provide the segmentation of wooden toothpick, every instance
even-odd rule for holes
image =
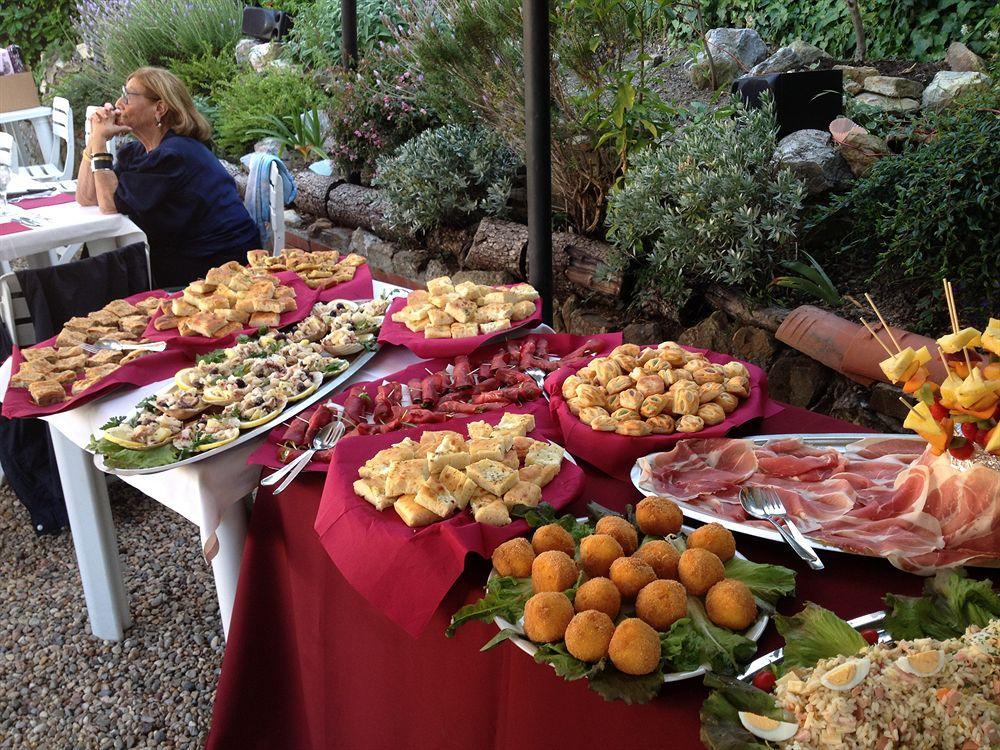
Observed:
[[[872,309],[875,313],[897,351],[902,351],[901,347],[900,347],[887,323],[871,298],[870,294],[866,293],[865,297]]]
[[[890,357],[895,356],[893,352],[884,343],[876,334],[876,333],[869,323],[862,317],[860,317],[861,322],[871,335],[882,347]]]

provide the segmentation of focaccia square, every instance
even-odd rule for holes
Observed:
[[[66,391],[62,384],[54,380],[45,380],[31,383],[27,386],[32,399],[40,406],[45,406],[60,402],[66,399]]]
[[[414,498],[415,502],[434,513],[441,518],[447,517],[457,509],[457,503],[455,499],[439,480],[432,477],[422,483]]]
[[[468,444],[469,452],[473,461],[477,461],[487,459],[502,462],[506,449],[502,440],[491,437],[489,438],[480,438],[470,440]]]
[[[500,331],[508,329],[511,327],[511,321],[507,318],[491,322],[483,322],[479,323],[479,329],[482,334],[487,334],[496,333]]]
[[[394,497],[405,494],[415,495],[424,479],[429,476],[426,461],[419,459],[412,459],[391,463],[386,478],[385,494],[390,497]]]
[[[512,309],[511,320],[516,321],[520,321],[528,318],[536,312],[536,304],[531,301],[522,301],[514,304]]]
[[[430,296],[449,294],[454,292],[455,288],[450,277],[446,276],[441,276],[427,281],[427,291]]]
[[[436,308],[432,308],[426,313],[431,326],[449,326],[456,321],[448,312]]]
[[[135,315],[143,313],[139,308],[124,300],[115,300],[105,305],[103,309],[120,318]]]
[[[441,517],[415,502],[415,494],[409,494],[398,497],[392,507],[406,525],[412,528],[422,527],[441,520]]]
[[[373,505],[377,510],[381,511],[393,505],[393,499],[388,497],[376,487],[374,482],[368,480],[360,479],[353,483],[355,493]]]
[[[479,335],[479,325],[474,322],[469,323],[454,323],[450,326],[451,334],[451,338],[458,339],[472,337]]]
[[[476,315],[476,322],[482,323],[486,323],[505,320],[509,320],[513,309],[513,305],[506,303],[495,303],[487,305],[478,308]]]
[[[514,487],[504,494],[503,499],[508,508],[512,508],[519,504],[534,507],[538,505],[541,500],[542,494],[542,490],[537,484],[519,480]]]
[[[228,322],[211,312],[205,311],[192,316],[188,320],[188,325],[199,335],[209,338],[213,338],[220,329]]]
[[[171,310],[172,314],[179,317],[192,316],[198,313],[199,309],[197,305],[182,298],[178,298],[171,301]]]
[[[494,426],[487,422],[483,421],[475,421],[468,424],[466,428],[471,439],[486,439],[492,437]]]
[[[474,513],[474,517],[477,522],[485,525],[496,526],[505,526],[511,522],[508,508],[502,500],[498,500],[478,508]]]
[[[521,414],[505,413],[497,425],[497,429],[501,430],[511,435],[524,436],[535,429],[535,419],[533,414]]]
[[[524,283],[520,283],[508,288],[506,292],[516,297],[515,302],[532,301],[539,299],[539,293],[530,284]]]
[[[478,306],[475,301],[469,299],[457,298],[447,303],[445,307],[445,312],[453,318],[455,322],[464,323],[475,322]]]
[[[542,489],[555,478],[559,471],[557,466],[550,464],[533,464],[535,465],[525,466],[518,471],[518,476],[520,480],[530,482],[536,484]]]
[[[280,314],[276,312],[253,312],[248,323],[252,327],[262,327],[272,328],[280,326]]]
[[[171,313],[164,313],[155,319],[153,326],[157,331],[161,331],[178,328],[181,318]]]
[[[557,467],[561,466],[564,455],[564,449],[560,446],[549,443],[537,445],[530,450],[525,457],[525,466],[540,465],[551,465]]]
[[[458,508],[463,510],[468,504],[470,499],[479,488],[462,470],[449,466],[444,468],[438,478],[440,482],[455,500]]]
[[[480,487],[493,494],[501,496],[513,487],[518,482],[518,473],[509,467],[495,460],[483,459],[470,464],[466,470],[467,475]]]
[[[439,339],[452,338],[452,335],[450,325],[442,325],[438,326],[428,325],[424,330],[425,339]]]

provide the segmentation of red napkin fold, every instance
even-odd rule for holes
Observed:
[[[546,378],[545,388],[550,395],[550,407],[561,428],[563,444],[570,453],[585,460],[610,475],[623,481],[630,481],[630,472],[637,459],[654,452],[669,450],[677,441],[687,438],[721,437],[734,428],[768,413],[767,373],[755,365],[743,361],[750,374],[751,390],[748,398],[720,424],[707,427],[696,433],[655,434],[644,436],[624,436],[615,433],[596,431],[573,415],[561,394],[562,382],[576,370],[564,367]],[[734,361],[734,357],[686,346],[687,350],[705,354],[709,361],[718,364]]]
[[[477,524],[467,510],[449,519],[418,529],[408,528],[391,508],[380,512],[354,493],[353,484],[359,467],[376,453],[408,437],[418,440],[424,429],[414,428],[384,435],[348,438],[337,444],[314,527],[329,557],[355,589],[372,604],[411,635],[416,636],[427,624],[448,591],[463,571],[466,555],[471,552],[487,558],[500,543],[527,532],[527,523],[519,520],[500,528]],[[561,509],[578,497],[584,486],[584,472],[565,458],[560,473],[543,491],[543,501]],[[530,435],[541,440],[558,439],[558,427],[544,411],[536,412],[536,429]],[[480,415],[483,420],[494,424],[502,418],[502,412]],[[459,429],[458,424],[427,425],[427,430]],[[512,408],[510,412],[520,412],[530,405]]]
[[[373,288],[371,271],[367,263],[357,267],[354,279],[320,291],[318,297],[318,301],[327,302],[335,299],[358,300],[368,300],[373,298]]]
[[[24,231],[28,231],[28,227],[16,221],[9,221],[11,222],[0,223],[0,236],[3,236]]]
[[[423,332],[411,332],[405,325],[392,321],[391,316],[405,307],[406,297],[399,297],[392,301],[389,307],[378,338],[378,342],[404,346],[418,356],[423,358],[444,357],[453,357],[463,354],[470,354],[484,344],[498,337],[506,336],[512,331],[531,325],[532,327],[541,321],[541,300],[536,300],[535,312],[527,318],[512,324],[511,328],[492,334],[486,334],[458,339],[426,339]]]
[[[50,196],[34,198],[25,198],[18,201],[16,205],[20,208],[28,210],[43,207],[68,203],[76,201],[75,193],[63,193]]]
[[[2,415],[9,418],[45,416],[69,410],[105,394],[119,385],[142,386],[172,377],[179,370],[191,365],[191,356],[183,351],[168,349],[162,352],[153,352],[123,366],[79,395],[71,396],[64,401],[46,406],[38,406],[33,402],[27,389],[8,387],[2,406]],[[157,290],[127,297],[125,301],[134,303],[151,296],[166,297],[164,292]],[[24,359],[19,348],[15,346],[12,356],[12,373],[16,373]],[[54,345],[56,336],[36,345],[40,347]],[[65,389],[69,395],[72,383],[68,383]]]
[[[374,399],[379,384],[385,381],[406,383],[411,379],[440,371],[453,362],[450,358],[420,361],[378,380],[353,384],[328,400],[342,406],[346,401],[350,392],[358,387]],[[547,340],[550,354],[563,355],[572,352],[589,340],[598,339],[605,343],[604,355],[620,344],[622,339],[621,332],[587,337],[568,334],[533,334],[525,339],[533,337]],[[247,463],[276,469],[284,465],[278,458],[278,452],[287,427],[283,424],[268,432],[268,438],[249,456]],[[470,362],[475,366],[484,361],[489,361],[498,350],[507,345],[505,341],[476,351],[470,358]],[[468,421],[482,419],[482,414],[470,415],[457,415],[441,425],[450,424],[462,424]],[[531,403],[534,407],[530,410],[538,416],[538,412],[548,413],[548,405],[543,397]],[[307,471],[328,471],[329,463],[312,461],[302,470]],[[297,415],[292,419],[307,419],[313,408],[304,413]]]
[[[199,336],[181,336],[176,328],[163,331],[156,330],[154,323],[163,313],[158,310],[151,320],[144,334],[145,338],[156,341],[163,340],[168,341],[170,348],[183,350],[193,355],[201,354],[232,345],[238,335],[256,332],[256,328],[248,327],[223,337],[211,339]],[[281,314],[279,328],[294,323],[306,318],[319,297],[319,290],[311,289],[295,272],[285,271],[274,275],[284,284],[296,290],[296,309]],[[171,300],[179,297],[183,294],[179,292],[170,296]]]

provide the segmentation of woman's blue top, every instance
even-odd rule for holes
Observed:
[[[114,168],[119,182],[114,198],[118,211],[130,217],[146,234],[152,255],[199,259],[215,256],[239,257],[260,245],[258,229],[242,202],[233,179],[209,149],[200,141],[167,130],[159,146],[147,153],[140,141],[129,142],[118,151]]]

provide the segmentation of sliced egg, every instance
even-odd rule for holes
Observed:
[[[940,672],[944,665],[945,661],[944,653],[940,650],[927,650],[899,657],[896,661],[896,666],[906,673],[920,677],[928,677]]]
[[[743,726],[754,735],[763,739],[773,741],[783,741],[791,739],[798,732],[798,723],[780,721],[764,716],[741,710],[738,715]]]
[[[829,689],[837,691],[847,691],[859,684],[867,675],[870,669],[871,663],[869,658],[863,657],[849,660],[842,664],[827,671],[820,679],[821,684]]]

